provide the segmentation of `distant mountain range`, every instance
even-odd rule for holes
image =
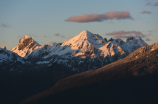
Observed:
[[[1,48],[2,51],[5,51],[5,53],[3,52],[0,53],[1,57],[0,58],[2,61],[0,62],[1,64],[3,63],[7,64],[7,63],[12,61],[16,64],[18,61],[20,67],[20,65],[25,66],[20,68],[25,69],[27,65],[27,68],[38,69],[44,68],[49,69],[47,68],[52,68],[57,64],[61,66],[65,69],[69,69],[76,72],[81,72],[92,69],[96,69],[104,66],[105,65],[125,57],[137,49],[145,45],[148,45],[140,38],[136,39],[132,37],[128,38],[125,43],[123,40],[119,39],[112,39],[108,40],[108,41],[97,34],[94,34],[86,30],[84,30],[76,36],[67,41],[66,41],[62,43],[58,43],[46,45],[42,45],[42,46],[39,44],[29,36],[25,35],[24,37],[20,39],[18,45],[9,51],[6,50]],[[8,52],[10,55],[12,51],[13,52],[20,56],[19,58],[16,54],[16,59],[9,60],[9,56],[7,57]],[[18,70],[19,68],[15,65],[13,66],[7,67],[8,70]],[[3,65],[4,69],[6,69],[5,65],[4,67]],[[16,60],[19,59],[23,61]],[[5,58],[2,56],[6,56]]]

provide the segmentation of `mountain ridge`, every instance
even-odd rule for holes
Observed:
[[[24,58],[32,63],[36,66],[40,65],[44,65],[46,67],[52,67],[53,63],[61,64],[65,67],[74,71],[76,71],[81,72],[86,70],[95,69],[99,68],[105,65],[125,57],[129,54],[133,52],[135,50],[145,45],[147,45],[141,38],[135,39],[137,38],[128,38],[126,42],[120,39],[113,39],[106,41],[108,40],[103,39],[100,35],[91,33],[87,30],[84,30],[77,35],[61,44],[56,44],[58,43],[47,45],[41,45],[43,46],[38,45],[38,43],[29,36],[25,35],[24,37],[19,40],[19,44],[10,51],[17,53],[20,56]]]

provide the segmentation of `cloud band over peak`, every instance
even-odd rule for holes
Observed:
[[[120,30],[122,31],[114,31],[110,33],[108,33],[105,35],[112,36],[114,37],[112,38],[127,38],[132,37],[136,38],[140,37],[143,38],[147,38],[146,41],[150,41],[150,39],[146,37],[150,35],[144,35],[142,32],[138,31],[126,31]]]
[[[66,21],[71,22],[77,22],[81,23],[88,22],[95,22],[93,21],[99,22],[110,19],[132,19],[132,17],[131,17],[129,12],[124,11],[120,12],[116,11],[110,11],[112,12],[108,12],[104,14],[83,14],[80,16],[72,16],[67,19],[66,20]]]

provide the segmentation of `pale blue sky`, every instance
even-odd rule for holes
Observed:
[[[158,0],[0,0],[0,46],[6,45],[8,50],[14,47],[18,44],[20,38],[24,35],[29,35],[35,40],[42,45],[47,44],[54,42],[63,42],[70,39],[72,37],[79,34],[82,30],[87,30],[93,33],[101,35],[104,39],[105,37],[108,39],[114,36],[108,36],[104,34],[111,33],[114,31],[138,31],[142,33],[142,34],[146,36],[143,40],[150,39],[150,41],[145,41],[149,44],[152,44],[158,41],[158,6],[153,6]],[[130,13],[130,16],[135,20],[129,19],[123,19],[119,20],[115,19],[109,19],[99,22],[93,21],[95,22],[89,22],[81,23],[64,21],[72,16],[80,16],[83,14],[93,14],[91,13],[100,14],[104,14],[112,11],[116,11],[120,12],[125,11]],[[144,11],[152,12],[150,14],[146,13],[144,14],[140,14]],[[150,3],[150,6],[145,4]]]

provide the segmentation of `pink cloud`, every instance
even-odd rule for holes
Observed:
[[[83,14],[80,16],[74,16],[70,17],[65,21],[72,22],[77,22],[81,23],[86,22],[94,22],[95,21],[100,22],[104,20],[111,19],[132,19],[132,16],[131,18],[130,13],[125,11],[121,12],[115,11],[111,11],[113,12],[108,12],[104,14]]]
[[[143,14],[151,14],[153,12],[147,11],[143,11],[139,13]]]
[[[138,31],[126,31],[120,30],[122,31],[115,31],[111,33],[107,33],[106,35],[113,36],[113,38],[124,38],[133,37],[137,38],[140,37],[144,38],[148,35],[144,35],[142,32]]]
[[[146,41],[150,41],[150,38],[146,38]]]
[[[60,34],[58,33],[56,33],[55,36],[60,36]]]
[[[148,6],[152,4],[149,2],[145,4],[147,5],[145,6]]]
[[[65,36],[58,33],[57,33],[54,35],[62,38],[65,38]]]
[[[158,6],[158,2],[157,1],[154,5],[154,6]]]
[[[11,27],[8,25],[3,23],[1,26],[4,27]]]

